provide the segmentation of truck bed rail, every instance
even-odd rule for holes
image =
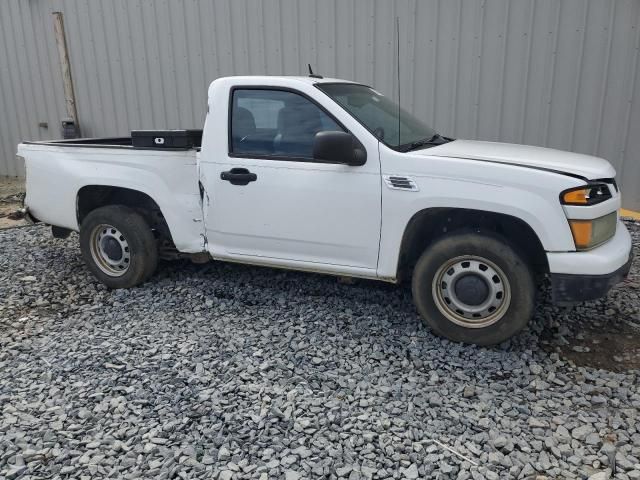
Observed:
[[[181,151],[200,148],[202,135],[202,130],[133,130],[131,136],[127,137],[109,137],[87,138],[56,140],[34,141],[25,141],[24,144],[30,144],[71,147],[112,148],[140,149],[145,150],[156,150]]]

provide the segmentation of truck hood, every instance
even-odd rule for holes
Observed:
[[[610,178],[615,177],[615,170],[609,162],[598,157],[548,148],[515,144],[466,140],[455,140],[448,143],[426,149],[410,152],[414,154],[418,154],[426,156],[449,157],[514,165],[531,168],[542,169],[591,179]]]

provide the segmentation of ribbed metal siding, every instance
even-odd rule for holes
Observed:
[[[236,74],[305,74],[307,62],[319,73],[368,83],[387,94],[397,96],[395,18],[400,17],[401,103],[446,135],[541,145],[599,155],[611,161],[617,168],[628,208],[640,209],[640,82],[639,78],[640,1],[636,0],[349,0],[232,0],[218,1],[189,0],[11,0],[0,3],[0,174],[23,175],[23,167],[14,160],[15,144],[23,139],[45,139],[59,136],[59,121],[65,114],[60,71],[53,35],[51,11],[64,12],[81,126],[85,136],[126,135],[130,129],[200,127],[204,118],[206,87],[214,77]],[[37,127],[40,121],[49,121],[49,130]]]

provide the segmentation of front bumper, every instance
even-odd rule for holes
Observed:
[[[575,252],[548,252],[547,256],[552,284],[552,298],[554,302],[561,304],[571,304],[589,300],[593,300],[605,296],[612,286],[620,282],[629,272],[632,259],[632,238],[623,222],[618,221],[615,236],[602,245],[591,250]]]
[[[557,273],[579,275],[605,275],[615,271],[626,263],[632,248],[632,238],[623,222],[618,221],[615,236],[603,244],[590,250],[584,251],[558,252],[547,252],[547,257],[550,273]]]
[[[634,255],[629,254],[627,262],[617,270],[609,274],[593,275],[557,274],[551,274],[552,290],[552,299],[554,303],[562,305],[567,305],[585,301],[594,300],[605,296],[612,287],[624,280],[629,273]]]

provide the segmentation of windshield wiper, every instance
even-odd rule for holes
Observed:
[[[404,152],[408,152],[424,146],[431,145],[439,145],[447,141],[437,133],[429,138],[422,139],[411,143],[406,145],[402,145],[399,147],[399,151]]]

